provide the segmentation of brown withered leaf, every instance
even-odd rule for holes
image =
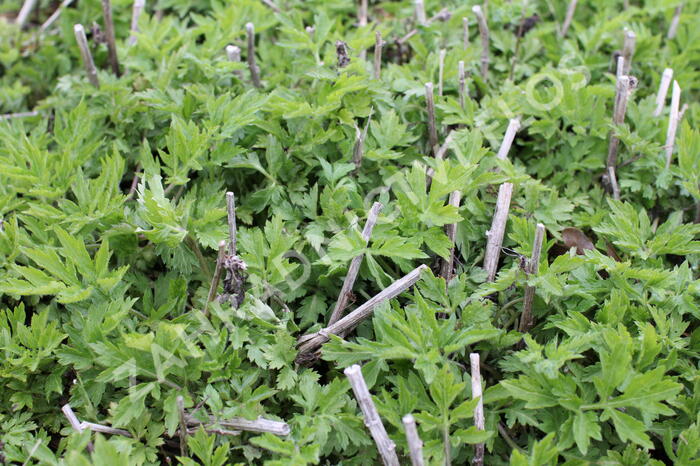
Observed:
[[[594,243],[579,229],[571,227],[566,227],[562,232],[562,238],[567,249],[576,248],[577,254],[584,254],[585,250],[594,250],[595,248]]]

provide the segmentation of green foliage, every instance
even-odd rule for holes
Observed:
[[[413,413],[428,464],[468,464],[474,457],[473,444],[485,443],[485,465],[694,464],[700,463],[700,239],[699,29],[700,5],[678,0],[580,1],[566,38],[558,34],[569,2],[545,0],[491,0],[486,9],[490,32],[490,76],[481,76],[481,43],[471,1],[424,1],[428,18],[447,7],[451,18],[416,26],[413,1],[370,1],[367,26],[357,21],[357,2],[346,0],[160,1],[147,5],[130,45],[132,1],[112,1],[121,77],[109,73],[107,49],[96,30],[87,31],[101,86],[88,83],[73,32],[74,23],[104,25],[99,0],[78,1],[62,9],[53,26],[40,30],[59,2],[40,2],[22,30],[12,21],[24,2],[10,0],[0,5],[0,360],[0,463],[65,465],[377,464],[380,459],[342,368],[358,363],[402,464],[409,461],[402,416]],[[313,368],[296,365],[298,338],[325,328],[352,258],[363,255],[346,314],[422,263],[436,271],[455,248],[455,276],[448,281],[426,271],[412,289],[376,307],[372,316],[343,336],[331,335]],[[207,301],[220,241],[228,239],[225,191],[236,194],[237,254],[245,263],[245,301],[236,309],[226,300]],[[621,49],[624,27],[638,35],[631,73],[639,79],[622,126],[610,124],[615,88],[610,56]],[[668,115],[653,117],[661,71],[671,66],[687,103],[669,168],[664,157]],[[481,264],[499,187],[504,181],[515,184],[497,279],[488,283]],[[225,436],[219,423],[234,417],[285,421],[292,431],[287,437],[254,431]],[[485,430],[476,430],[468,354],[481,354]],[[434,82],[438,143],[449,140],[442,160],[431,156],[424,83]],[[610,200],[604,174],[611,130],[620,138],[617,173],[622,199]],[[131,437],[73,430],[59,408],[69,402],[80,420],[127,430]],[[180,395],[189,414],[213,425],[189,430],[185,455],[180,448]],[[263,86],[251,85],[246,28],[248,21],[256,25],[255,55]],[[547,228],[537,274],[525,274],[538,222]],[[525,336],[518,331],[525,287],[534,287],[533,327]],[[522,124],[506,161],[496,158],[509,119],[518,117]],[[384,205],[368,242],[361,233],[374,201]],[[375,32],[385,38],[380,79],[373,77]],[[579,250],[567,241],[567,228],[576,228],[593,246]],[[684,3],[676,38],[665,38],[675,8]],[[337,40],[347,42],[350,64],[337,68]],[[459,101],[458,62],[467,72],[464,106]],[[518,38],[519,20],[536,16],[533,28]],[[240,47],[242,62],[228,61],[225,46]],[[360,164],[355,158],[358,133],[364,138]],[[459,207],[447,202],[454,190],[462,194]],[[467,18],[470,39],[464,44],[462,18]],[[454,242],[444,229],[457,224]]]

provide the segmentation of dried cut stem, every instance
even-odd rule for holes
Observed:
[[[466,79],[465,74],[464,61],[459,61],[458,64],[459,93],[459,102],[462,109],[464,110],[466,101],[465,97],[466,85]]]
[[[138,40],[136,35],[139,31],[138,23],[141,15],[145,7],[145,0],[135,0],[133,4],[132,12],[132,16],[130,28],[130,35],[128,41],[129,45],[134,46]]]
[[[666,168],[669,168],[671,163],[675,144],[675,139],[679,121],[679,113],[681,90],[676,80],[673,85],[672,99],[665,147],[666,157]]]
[[[5,120],[7,120],[19,118],[25,118],[37,116],[39,115],[39,111],[32,111],[28,112],[22,112],[12,113],[0,115],[0,121]]]
[[[353,162],[355,166],[354,174],[358,174],[360,170],[364,152],[364,142],[366,138],[373,113],[373,108],[372,108],[366,122],[363,130],[361,131],[357,125],[355,125],[356,135],[355,143],[353,149]]]
[[[627,76],[622,76],[618,78],[616,88],[616,95],[614,107],[613,122],[614,125],[620,125],[624,123],[624,121],[630,88],[630,78]],[[613,130],[611,135],[607,160],[607,168],[613,167],[613,175],[617,165],[617,160],[619,145],[619,139]]]
[[[382,52],[384,42],[380,31],[376,31],[375,36],[374,61],[374,79],[379,80],[381,74]]]
[[[237,243],[236,232],[237,228],[236,226],[235,197],[233,192],[226,192],[227,213],[229,233],[229,255],[236,255],[237,251]]]
[[[263,433],[271,433],[280,436],[287,436],[291,431],[288,423],[261,418],[254,420],[250,420],[243,418],[237,417],[225,420],[219,420],[214,417],[210,417],[208,422],[205,428],[210,428],[211,425],[219,425],[223,427],[227,427],[242,431],[258,432]],[[188,425],[205,425],[201,421],[190,415],[186,415],[186,421]]]
[[[368,0],[360,0],[360,4],[358,10],[358,25],[361,27],[368,25]]]
[[[228,61],[235,63],[241,63],[241,51],[240,47],[233,45],[228,45],[225,49]],[[236,77],[241,78],[241,70],[236,70],[233,72]]]
[[[619,186],[616,175],[616,171],[614,167],[608,167],[607,169],[608,179],[613,197],[613,199],[618,200],[620,199],[620,191]]]
[[[399,466],[399,461],[395,451],[395,446],[394,442],[390,440],[371,397],[359,365],[355,364],[345,369],[344,372],[347,377],[363,414],[365,424],[369,430],[376,444],[383,462],[384,466]]]
[[[539,223],[536,228],[532,252],[530,261],[526,268],[526,274],[528,277],[537,275],[539,268],[539,264],[545,232],[544,224]],[[533,320],[532,309],[535,292],[535,286],[527,286],[525,290],[523,312],[522,312],[519,331],[526,334],[533,326]]]
[[[23,29],[27,22],[29,16],[35,8],[37,0],[25,0],[15,20],[15,24],[16,23],[20,29]]]
[[[675,8],[674,13],[667,35],[667,39],[671,40],[675,38],[677,33],[678,28],[680,21],[681,14],[685,3],[682,3]]]
[[[496,274],[504,235],[513,191],[513,184],[505,182],[499,188],[496,207],[491,227],[487,234],[488,235],[484,261],[484,268],[487,273],[488,281],[494,281]]]
[[[471,378],[472,396],[473,399],[479,398],[478,403],[474,410],[474,422],[477,429],[482,431],[485,430],[485,421],[482,396],[482,390],[480,370],[480,357],[478,353],[470,353]],[[484,463],[484,455],[485,451],[483,442],[475,445],[475,456],[472,462],[473,465],[482,466]]]
[[[438,21],[446,21],[451,18],[451,14],[447,8],[444,8],[428,20],[424,26],[430,26],[433,22]],[[403,45],[407,41],[416,34],[417,34],[419,30],[418,28],[414,28],[401,38],[396,41],[399,46]]]
[[[430,150],[434,155],[438,149],[438,138],[436,124],[433,84],[429,82],[425,84],[425,92],[427,116],[427,120],[429,137]]]
[[[86,429],[91,431],[115,435],[119,435],[127,437],[132,437],[132,435],[126,430],[114,428],[100,424],[93,423],[85,421],[81,422],[77,417],[69,404],[67,404],[62,407],[62,411],[74,430],[81,432]]]
[[[226,248],[226,242],[222,240],[219,244],[218,253],[215,269],[204,310],[204,316],[208,315],[208,307],[209,303],[215,299],[216,295],[216,291],[222,274]]]
[[[453,139],[454,133],[452,130],[445,139],[443,145],[439,147],[435,154],[434,158],[437,160],[442,160],[444,157]],[[434,171],[432,167],[428,167],[426,171],[427,181],[427,187],[429,188],[432,181],[432,178],[434,174]]]
[[[115,37],[114,26],[112,14],[111,0],[102,0],[102,6],[105,30],[106,41],[108,50],[108,59],[113,72],[117,77],[121,75],[117,52]]]
[[[481,73],[484,80],[487,80],[488,76],[490,58],[489,57],[489,50],[490,34],[486,18],[481,6],[475,5],[472,9],[477,19],[482,43],[481,68]]]
[[[422,450],[423,444],[418,434],[414,417],[410,414],[406,414],[402,419],[405,430],[407,442],[409,447],[409,452],[412,466],[424,466],[424,462]]]
[[[449,259],[443,259],[440,275],[444,278],[447,284],[451,280],[454,274],[455,246],[457,227],[457,223],[453,223],[445,226],[445,233],[452,244],[449,255]],[[451,193],[449,199],[449,205],[459,209],[461,198],[461,192],[457,190]]]
[[[210,434],[214,434],[228,436],[237,436],[241,434],[241,431],[221,429],[210,427],[205,427],[204,429],[206,433]],[[198,429],[187,429],[187,433],[190,435],[196,434]]]
[[[444,67],[444,63],[446,55],[446,49],[441,49],[439,53],[439,66],[438,89],[438,95],[443,97],[443,85]]]
[[[246,24],[247,42],[247,61],[254,86],[258,88],[262,87],[259,74],[259,69],[256,62],[255,51],[255,31],[253,23],[250,22]]]
[[[470,43],[469,32],[469,27],[468,18],[464,17],[462,19],[463,41],[463,48],[465,51],[468,47]]]
[[[182,396],[178,396],[176,400],[177,402],[179,418],[179,427],[180,449],[180,453],[183,457],[187,455],[187,438],[188,434],[186,418],[186,414],[184,406],[184,400]]]
[[[86,38],[84,27],[80,24],[74,24],[74,32],[80,51],[83,63],[90,82],[94,87],[99,88],[100,84],[98,79],[97,72]]]
[[[619,79],[620,77],[625,75],[624,71],[625,65],[625,61],[624,57],[621,55],[617,57],[616,68],[616,78]]]
[[[570,0],[567,10],[564,22],[562,26],[560,34],[562,38],[566,36],[573,20],[574,15],[577,7],[578,0]]]
[[[280,13],[281,11],[277,5],[271,0],[262,0],[263,5],[264,4],[270,8],[276,13]]]
[[[504,138],[497,154],[497,158],[502,159],[506,159],[511,148],[515,137],[521,125],[519,118],[515,118],[510,120]]]
[[[340,319],[348,303],[350,295],[364,257],[364,253],[362,253],[352,259],[343,283],[338,299],[330,317],[328,325],[332,325]],[[373,229],[377,221],[379,214],[384,206],[380,202],[375,202],[370,210],[361,235],[363,240],[368,243]]]
[[[659,87],[656,99],[656,108],[654,113],[654,117],[660,116],[663,111],[669,87],[673,77],[673,69],[667,67],[663,72]]]
[[[633,54],[634,56],[636,45],[636,34],[630,30],[626,30],[624,39],[622,55],[625,59],[624,64],[624,70],[623,74],[628,75],[631,69]]]
[[[417,23],[422,26],[425,26],[427,23],[427,19],[425,11],[424,2],[423,0],[415,0],[414,5],[415,3],[415,12]]]
[[[44,33],[60,16],[63,10],[71,4],[72,4],[74,0],[64,0],[59,6],[45,22],[41,25],[40,29],[40,33]]]
[[[62,411],[69,422],[72,428],[78,432],[82,432],[84,429],[81,423],[78,419],[74,412],[69,404],[65,404],[62,408]]]
[[[394,298],[415,284],[420,278],[422,271],[428,268],[427,265],[421,265],[376,295],[371,298],[361,306],[332,325],[330,325],[316,333],[306,335],[300,338],[298,344],[298,351],[297,362],[303,363],[315,358],[314,352],[324,343],[329,340],[329,335],[333,334],[337,335],[348,331],[356,326],[361,322],[372,314],[377,306],[383,302]]]
[[[118,435],[131,438],[132,436],[128,431],[99,424],[84,421],[80,424],[83,429],[87,429],[96,432],[103,433],[113,435]]]

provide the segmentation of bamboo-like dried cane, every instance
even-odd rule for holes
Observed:
[[[451,131],[445,139],[442,145],[437,150],[434,157],[437,160],[442,160],[444,157],[453,139],[454,135],[454,131]],[[426,171],[427,181],[427,186],[429,189],[434,173],[433,167],[428,167]]]
[[[339,296],[328,323],[329,326],[337,322],[341,317],[348,303],[350,294],[357,277],[361,265],[365,254],[363,252],[352,259],[343,283]],[[361,236],[364,242],[368,243],[373,229],[383,206],[380,202],[375,202],[371,208],[367,217]]]
[[[349,381],[359,406],[363,414],[365,424],[369,430],[376,444],[384,465],[387,466],[399,466],[399,461],[395,450],[395,446],[394,442],[390,440],[372,399],[362,374],[360,366],[356,364],[345,369],[344,372]]]
[[[360,0],[358,11],[358,25],[361,27],[368,25],[368,0]]]
[[[246,24],[247,42],[247,61],[254,86],[258,88],[262,87],[260,79],[259,70],[256,62],[255,51],[255,31],[254,24],[250,22]]]
[[[620,190],[616,175],[615,167],[607,167],[607,173],[611,191],[613,196],[613,199],[618,200],[620,199]]]
[[[94,87],[99,88],[100,85],[95,65],[88,45],[85,33],[84,28],[81,24],[74,24],[74,32],[80,51],[82,59],[89,81]]]
[[[519,118],[515,118],[510,120],[504,138],[497,154],[497,159],[506,159],[511,148],[515,137],[521,125]]]
[[[446,55],[446,49],[441,49],[439,53],[439,64],[438,95],[443,97],[443,88],[444,68],[444,63]]]
[[[630,30],[626,30],[624,39],[622,55],[625,59],[624,64],[624,70],[623,74],[628,75],[631,69],[633,54],[634,56],[636,45],[636,34]]]
[[[667,67],[663,72],[659,87],[656,99],[656,108],[654,113],[654,117],[660,116],[663,111],[669,87],[673,77],[673,69]]]
[[[337,335],[348,331],[373,314],[375,308],[383,302],[394,298],[415,284],[420,278],[422,272],[429,267],[426,265],[421,265],[393,283],[388,287],[370,299],[352,312],[333,324],[315,333],[302,336],[298,341],[298,351],[297,362],[302,363],[314,359],[314,352],[324,343],[329,340],[329,335],[333,334]]]
[[[217,259],[214,273],[208,294],[207,300],[203,311],[205,316],[208,315],[208,307],[209,303],[213,301],[216,296],[216,292],[222,273],[223,269],[223,265],[226,248],[226,241],[221,240],[219,243]]]
[[[35,8],[37,0],[25,0],[15,20],[15,22],[19,28],[19,29],[23,29],[27,22],[29,16]]]
[[[427,19],[424,6],[424,0],[415,0],[414,2],[415,8],[415,12],[417,23],[422,26],[427,25]]]
[[[36,116],[40,115],[38,111],[31,111],[27,112],[23,112],[11,113],[0,115],[0,121],[21,118],[27,118]]]
[[[103,433],[113,435],[118,435],[131,438],[132,436],[128,431],[99,424],[83,421],[81,424],[81,428],[89,430],[95,432]]]
[[[680,105],[681,89],[675,80],[673,84],[672,100],[669,119],[665,148],[666,156],[666,168],[670,167],[671,162],[674,150],[676,134],[679,121],[679,109]]]
[[[682,121],[685,114],[689,107],[689,103],[685,103],[682,107],[679,113],[678,118],[678,125]]]
[[[616,91],[616,95],[614,107],[613,120],[613,125],[620,125],[624,123],[629,91],[630,91],[630,78],[627,76],[622,76],[617,80]],[[617,159],[619,147],[619,139],[613,130],[610,138],[608,155],[607,159],[606,168],[612,168],[611,172],[616,184],[616,173]],[[609,180],[612,184],[613,179]]]
[[[409,448],[409,452],[412,466],[424,466],[424,462],[422,450],[423,444],[417,431],[415,420],[412,414],[407,414],[401,419],[405,429],[406,438]]]
[[[380,31],[376,31],[375,36],[374,61],[374,79],[379,80],[381,74],[382,52],[384,42],[382,39],[382,35]]]
[[[619,79],[620,77],[625,75],[624,71],[625,65],[625,61],[624,57],[621,55],[617,57],[616,70],[616,78]]]
[[[539,264],[545,232],[544,224],[539,223],[536,228],[532,252],[530,261],[526,268],[526,274],[528,278],[537,275],[539,268]],[[532,309],[535,293],[535,287],[528,285],[525,290],[523,311],[521,317],[519,331],[526,334],[533,326],[533,320]]]
[[[578,0],[570,0],[567,10],[564,22],[562,26],[561,33],[561,38],[566,37],[574,16],[577,6]]]
[[[438,149],[438,137],[437,132],[435,111],[434,96],[433,84],[429,82],[425,84],[425,92],[427,116],[428,133],[429,137],[430,150],[434,155]]]
[[[227,210],[227,214],[229,233],[229,255],[236,255],[237,251],[237,243],[236,232],[237,228],[236,226],[235,197],[233,192],[227,192],[226,195]]]
[[[241,51],[240,47],[233,45],[227,45],[225,49],[228,61],[235,63],[241,63]],[[242,78],[241,71],[236,69],[233,73],[238,79]]]
[[[356,135],[355,142],[353,149],[353,162],[355,166],[354,174],[358,174],[361,167],[364,151],[364,142],[366,138],[373,113],[373,108],[372,108],[366,122],[363,131],[355,124]]]
[[[93,423],[85,421],[80,421],[77,417],[69,404],[67,404],[62,407],[62,411],[74,430],[81,432],[86,429],[94,432],[98,432],[113,435],[119,435],[127,437],[133,437],[128,431],[111,427],[105,425]]]
[[[276,13],[280,13],[281,11],[279,7],[271,0],[262,0],[263,3],[270,8]]]
[[[46,21],[42,24],[40,28],[40,32],[43,33],[59,18],[63,10],[71,4],[72,4],[74,0],[64,0],[59,6]]]
[[[451,17],[451,13],[447,8],[443,8],[426,22],[424,26],[430,26],[433,22],[438,21],[448,21]],[[414,28],[405,35],[396,41],[399,46],[403,45],[407,41],[416,34],[417,34],[419,30],[418,28]]]
[[[180,453],[183,457],[187,455],[187,441],[188,431],[187,426],[186,415],[184,405],[184,400],[182,396],[178,396],[176,400],[178,409],[179,419],[179,427],[180,449]]]
[[[507,182],[502,184],[499,188],[496,207],[490,230],[487,233],[487,242],[484,260],[484,268],[487,273],[487,277],[488,281],[494,281],[496,274],[502,245],[513,191],[513,184]]]
[[[462,19],[463,41],[463,48],[465,51],[468,47],[470,43],[468,18],[464,17]]]
[[[65,404],[62,408],[62,411],[69,422],[72,428],[78,432],[82,432],[84,429],[81,423],[78,419],[74,412],[69,404]]]
[[[466,79],[465,74],[464,61],[459,61],[458,64],[459,93],[459,100],[460,106],[464,111],[466,102],[465,96],[466,90]]]
[[[134,0],[132,12],[132,16],[130,28],[130,35],[128,40],[128,44],[132,46],[136,44],[137,40],[137,36],[136,35],[139,31],[138,23],[141,15],[145,7],[145,0]]]
[[[470,353],[471,381],[473,399],[479,398],[478,403],[474,410],[474,422],[477,429],[482,431],[485,430],[485,421],[482,396],[483,394],[481,382],[480,367],[480,357],[478,353]],[[478,466],[482,466],[484,463],[484,456],[485,452],[484,443],[475,444],[475,456],[471,464]]]
[[[440,274],[448,284],[454,275],[455,246],[457,227],[457,223],[453,223],[445,226],[445,232],[452,245],[450,250],[448,259],[443,259]],[[459,209],[461,198],[461,191],[455,190],[450,194],[449,201],[449,205]]]
[[[102,0],[102,6],[106,40],[108,51],[108,59],[113,72],[117,77],[121,75],[116,46],[115,37],[114,26],[112,14],[111,0]]]
[[[667,35],[667,39],[671,40],[675,38],[678,28],[680,21],[681,14],[685,3],[682,3],[675,8],[674,13]]]
[[[219,420],[211,416],[205,428],[210,428],[214,423],[224,427],[229,427],[237,430],[264,433],[271,433],[275,435],[282,436],[290,435],[291,430],[288,424],[284,422],[260,418],[253,420],[237,417],[224,420]],[[205,425],[202,422],[191,415],[186,415],[186,421],[188,425]]]
[[[472,9],[477,19],[482,43],[481,68],[481,73],[484,80],[488,79],[489,64],[490,60],[489,55],[490,34],[486,18],[480,5],[475,5]]]

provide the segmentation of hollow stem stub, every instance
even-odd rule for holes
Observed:
[[[424,462],[422,450],[423,444],[417,431],[415,420],[412,414],[407,414],[401,419],[404,426],[407,441],[409,448],[409,452],[412,466],[424,466]]]
[[[655,118],[656,117],[660,116],[663,111],[665,104],[667,95],[673,76],[673,69],[669,68],[666,68],[663,73],[661,79],[656,99],[656,108],[654,114]]]
[[[481,431],[485,430],[485,421],[483,405],[483,392],[481,383],[480,366],[480,357],[478,353],[470,353],[471,382],[472,392],[472,399],[480,398],[474,410],[474,423],[476,428]],[[485,451],[483,442],[475,445],[475,456],[471,464],[481,466],[484,464],[484,455]]]
[[[438,137],[437,132],[435,111],[434,96],[433,83],[429,82],[425,84],[425,92],[427,116],[428,131],[430,150],[434,154],[438,149]]]
[[[88,44],[84,28],[81,24],[74,24],[74,33],[78,44],[82,59],[89,81],[94,87],[99,88],[100,86],[96,68]]]
[[[490,60],[489,53],[490,34],[486,18],[480,5],[474,5],[472,10],[476,17],[478,23],[482,44],[481,67],[481,73],[484,80],[488,79],[489,64]]]
[[[260,79],[259,70],[256,62],[255,53],[255,31],[253,23],[250,22],[246,24],[247,42],[247,60],[251,76],[254,86],[258,88],[262,87]]]
[[[365,424],[369,430],[376,444],[383,462],[384,466],[399,466],[399,462],[398,457],[395,451],[395,444],[389,437],[378,413],[370,394],[363,376],[359,365],[355,364],[345,369],[344,372],[350,384],[359,406],[363,414]]]

